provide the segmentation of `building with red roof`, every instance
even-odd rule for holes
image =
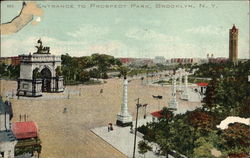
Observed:
[[[35,122],[30,121],[28,122],[17,122],[13,123],[12,128],[13,133],[17,139],[21,139],[34,138],[38,137],[38,129],[36,124],[35,123]]]
[[[203,87],[207,87],[208,85],[208,83],[202,82],[198,83],[196,83],[198,86]]]
[[[209,83],[201,82],[200,83],[196,83],[196,85],[199,87],[197,89],[199,93],[200,93],[202,97],[204,97],[208,84]]]
[[[22,155],[28,153],[37,153],[38,155],[41,153],[42,145],[41,147],[41,142],[38,136],[38,128],[35,122],[31,121],[27,121],[29,122],[14,122],[12,125],[12,131],[17,140],[17,143],[15,147],[15,156]]]
[[[161,110],[159,111],[153,112],[151,113],[152,117],[152,121],[154,122],[158,122],[160,118],[161,119],[163,117],[162,112],[164,111]]]

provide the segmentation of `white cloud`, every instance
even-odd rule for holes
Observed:
[[[83,25],[77,29],[77,30],[73,32],[69,32],[67,33],[68,35],[76,38],[83,37],[99,37],[105,35],[109,33],[109,29],[107,28],[97,26],[88,24],[89,25]]]
[[[225,31],[222,27],[220,27],[212,25],[207,25],[209,26],[200,26],[193,28],[187,29],[186,32],[197,34],[213,35],[220,35],[226,32],[222,32]]]
[[[22,54],[27,54],[31,53],[36,52],[36,49],[35,47],[37,44],[38,46],[37,41],[40,37],[43,43],[43,46],[49,46],[52,54],[59,55],[72,52],[76,53],[79,51],[80,51],[81,46],[85,45],[87,43],[80,41],[61,41],[57,39],[45,36],[38,37],[30,36],[25,39],[2,39],[1,46],[1,47],[2,56],[14,56]]]
[[[157,32],[153,30],[147,29],[139,29],[135,28],[137,29],[130,29],[126,34],[127,37],[130,38],[138,40],[148,41],[152,42],[153,39],[153,41],[170,42],[179,41],[180,39],[180,38],[176,36],[172,36]]]

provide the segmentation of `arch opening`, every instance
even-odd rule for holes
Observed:
[[[51,92],[51,84],[52,74],[50,70],[46,67],[47,68],[42,69],[41,73],[42,85],[42,92]]]

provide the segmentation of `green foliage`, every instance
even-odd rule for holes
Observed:
[[[215,113],[223,119],[228,115],[238,116],[245,117],[250,117],[250,109],[247,107],[250,94],[250,85],[247,79],[248,75],[250,75],[250,60],[246,61],[248,62],[242,63],[237,64],[239,65],[234,66],[229,63],[229,64],[218,65],[218,64],[207,65],[203,65],[201,69],[206,68],[213,72],[211,74],[212,79],[210,82],[206,91],[206,96],[204,99],[204,103],[203,108],[211,112]],[[203,73],[208,73],[207,71]]]
[[[141,154],[144,154],[144,156],[147,151],[152,151],[152,147],[148,145],[148,143],[146,141],[142,140],[143,141],[139,141],[138,146],[139,151],[137,151]]]
[[[0,78],[13,79],[17,79],[19,77],[20,71],[20,66],[18,65],[19,66],[7,65],[3,63],[1,64],[0,65]]]
[[[70,54],[66,54],[61,56],[62,62],[62,74],[64,78],[66,84],[71,83],[79,83],[87,82],[92,78],[100,78],[107,79],[108,77],[107,72],[111,70],[116,70],[121,64],[120,60],[117,59],[112,56],[103,54],[93,54],[90,56],[76,57],[72,57],[68,55]]]
[[[197,131],[198,129],[200,133],[201,131],[203,135],[207,135],[215,126],[214,117],[206,112],[199,109],[196,109],[196,110],[192,112],[188,115],[188,119],[187,119],[191,126],[192,125]]]
[[[57,77],[62,76],[62,71],[60,66],[57,66],[56,70],[55,68],[56,74]]]
[[[81,71],[79,75],[79,79],[81,82],[85,82],[90,80],[90,76],[88,71]]]
[[[237,153],[246,153],[250,151],[250,135],[249,126],[245,125],[246,124],[235,123],[233,124],[229,124],[229,127],[222,132],[221,136],[225,141],[223,148],[229,152],[227,153],[232,153],[232,151],[237,151]]]
[[[197,158],[214,158],[216,157],[212,155],[211,150],[213,147],[213,145],[209,143],[203,142],[202,145],[201,145],[198,147],[194,149],[194,156],[192,157]]]
[[[124,66],[120,66],[119,69],[120,75],[124,77],[125,78],[126,78],[129,70],[128,68]]]
[[[101,74],[97,68],[95,68],[89,71],[89,73],[90,77],[95,78],[101,78]]]

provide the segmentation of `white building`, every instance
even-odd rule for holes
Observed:
[[[61,61],[61,57],[59,56],[51,55],[49,51],[50,51],[50,47],[43,47],[42,44],[41,40],[38,40],[38,43],[40,43],[40,46],[36,46],[37,48],[37,52],[27,55],[21,55],[19,56],[21,61],[20,70],[20,76],[18,80],[18,84],[17,95],[20,96],[34,96],[32,97],[41,96],[43,92],[63,92],[64,90],[63,83],[63,79],[60,73]]]
[[[157,56],[153,59],[153,63],[158,64],[166,64],[166,60],[165,57],[161,56]]]

